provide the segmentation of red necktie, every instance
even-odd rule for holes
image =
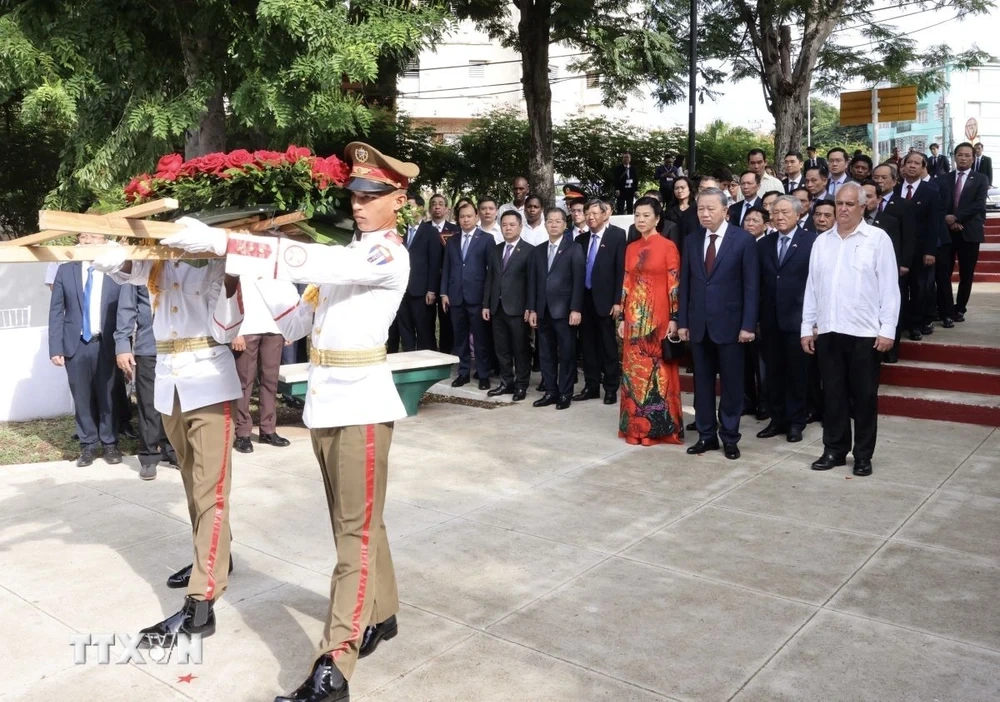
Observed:
[[[711,275],[714,265],[716,257],[716,241],[719,235],[715,234],[709,234],[710,243],[705,258],[706,275]]]
[[[907,184],[907,190],[906,199],[909,200],[912,198],[913,189],[913,185],[911,184]]]

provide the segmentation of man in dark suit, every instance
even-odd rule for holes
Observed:
[[[965,142],[957,146],[954,153],[956,170],[941,180],[943,190],[948,194],[945,222],[951,234],[951,254],[947,270],[953,270],[956,258],[959,266],[959,281],[953,316],[954,322],[963,322],[971,292],[975,268],[978,260],[980,244],[985,241],[985,224],[986,202],[990,184],[985,172],[972,171],[975,161],[975,152],[971,143]],[[946,295],[950,304],[951,290],[949,285]]]
[[[766,387],[772,421],[756,436],[763,439],[786,433],[788,442],[800,442],[807,422],[807,394],[809,379],[809,356],[801,349],[800,335],[803,299],[809,268],[809,259],[816,234],[798,227],[798,221],[803,209],[800,201],[793,196],[782,196],[772,205],[771,222],[776,230],[757,241],[760,276],[760,349],[768,372]]]
[[[632,214],[634,201],[639,182],[638,175],[636,168],[631,162],[631,154],[627,152],[622,155],[622,162],[616,166],[613,177],[613,183],[616,193],[616,213],[621,214]]]
[[[801,153],[797,151],[789,151],[784,158],[784,178],[782,178],[783,192],[786,194],[792,194],[798,187],[804,187],[804,174],[803,169],[804,165]]]
[[[478,213],[475,206],[467,201],[460,205],[457,214],[461,231],[450,238],[446,244],[441,285],[442,306],[446,311],[450,310],[455,341],[452,353],[460,358],[458,374],[451,386],[459,387],[468,383],[470,378],[471,356],[469,337],[471,331],[475,352],[476,367],[479,378],[479,390],[489,390],[489,348],[486,342],[486,325],[482,315],[484,292],[490,253],[496,244],[492,236],[477,228]]]
[[[699,192],[697,204],[700,229],[686,238],[680,284],[679,333],[682,340],[690,341],[695,372],[695,405],[698,442],[687,449],[689,454],[700,454],[710,450],[718,450],[721,435],[727,459],[739,459],[740,419],[742,413],[744,348],[740,345],[754,340],[758,319],[759,289],[759,271],[755,238],[746,231],[726,222],[725,193],[715,188]],[[721,382],[719,413],[722,425],[719,431],[716,419],[715,385],[717,375]]]
[[[501,378],[500,384],[488,392],[489,397],[511,393],[514,401],[524,400],[530,379],[531,365],[527,305],[531,275],[532,246],[520,238],[522,223],[520,213],[509,209],[502,215],[500,225],[504,241],[496,245],[491,253],[485,287],[482,313],[484,320],[491,322]]]
[[[458,224],[446,220],[448,209],[447,202],[442,194],[434,194],[429,201],[430,223],[438,233],[440,244],[442,248],[442,264],[443,262],[443,252],[449,238],[459,232]],[[440,336],[437,347],[444,351],[450,351],[454,345],[453,327],[450,313],[446,310],[439,295],[437,303],[438,332]],[[440,279],[441,269],[438,274]]]
[[[578,401],[598,398],[603,379],[604,404],[616,404],[620,377],[620,368],[616,332],[616,320],[621,308],[620,304],[624,275],[626,236],[620,228],[603,224],[580,236],[577,240],[585,254],[585,286],[580,334],[583,356],[585,384],[583,390],[571,399]],[[598,210],[601,203],[593,202],[589,209]]]
[[[121,463],[122,455],[117,444],[117,431],[112,403],[112,388],[116,369],[115,334],[120,285],[86,263],[70,262],[59,267],[54,281],[50,303],[48,332],[50,358],[54,365],[65,366],[74,403],[77,435],[82,450],[76,465],[83,467],[92,465],[97,444],[103,444],[105,462],[112,464]],[[104,243],[104,236],[81,234],[79,241],[82,245],[99,245]]]
[[[407,232],[404,243],[409,253],[410,268],[407,289],[397,314],[400,341],[404,352],[416,350],[436,350],[435,327],[436,300],[440,287],[443,250],[439,231],[433,222],[425,221]]]
[[[974,153],[975,157],[973,163],[972,170],[985,176],[989,187],[992,187],[993,181],[992,161],[990,156],[984,156],[984,144],[981,142],[974,146]]]
[[[950,172],[951,168],[948,157],[944,155],[939,155],[940,146],[936,143],[932,143],[929,148],[932,155],[928,159],[928,168],[929,174],[933,179],[937,179],[945,175]]]
[[[735,203],[728,208],[728,222],[735,227],[741,227],[747,212],[754,207],[760,205],[760,199],[758,195],[761,179],[759,175],[749,170],[743,172],[740,177],[740,187],[744,198],[743,201]]]
[[[574,328],[581,323],[584,296],[585,256],[582,248],[565,236],[566,224],[565,212],[557,208],[548,208],[544,214],[549,241],[539,245],[533,250],[532,278],[528,295],[529,324],[537,330],[544,396],[532,404],[537,408],[555,404],[558,411],[570,407],[575,379],[576,348]]]
[[[807,158],[805,164],[807,168],[821,167],[825,169],[827,168],[827,161],[825,158],[817,156],[817,147],[813,145],[809,145],[807,148]]]

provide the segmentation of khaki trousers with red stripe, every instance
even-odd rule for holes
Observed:
[[[193,533],[194,559],[187,595],[197,600],[218,600],[227,588],[231,538],[229,512],[235,403],[228,401],[182,412],[178,396],[175,392],[173,414],[163,416],[163,423],[168,438],[177,453],[180,471],[186,494]]]
[[[329,652],[342,675],[349,680],[356,664],[362,634],[366,626],[379,623],[398,612],[399,606],[396,580],[383,519],[389,451],[393,428],[393,423],[316,429],[311,430],[313,446],[324,478],[338,559],[332,578],[330,609],[317,657]]]

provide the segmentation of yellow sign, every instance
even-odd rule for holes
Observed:
[[[878,105],[878,122],[904,121],[916,119],[917,105],[917,92],[916,85],[877,89]],[[841,93],[840,122],[841,126],[854,126],[870,124],[874,121],[872,110],[872,91],[853,91]]]

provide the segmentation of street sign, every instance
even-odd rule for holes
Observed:
[[[965,132],[966,138],[970,141],[975,141],[978,135],[978,121],[974,118],[969,118],[966,124],[965,128]]]
[[[878,122],[888,122],[912,120],[916,119],[917,103],[917,93],[916,86],[887,87],[875,90],[878,102]],[[873,111],[873,91],[854,91],[841,93],[840,126],[857,126],[871,124],[875,121]]]

